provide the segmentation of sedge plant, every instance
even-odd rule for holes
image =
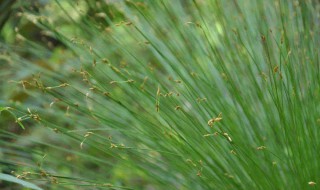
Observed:
[[[12,98],[14,92],[2,96],[1,111],[7,118],[1,128],[1,170],[25,181],[31,182],[43,189],[295,189],[317,189],[320,184],[319,136],[320,116],[320,66],[319,62],[320,2],[315,0],[272,0],[268,1],[252,0],[215,0],[203,1],[199,0],[93,1],[58,1],[51,2],[20,2],[18,15],[21,26],[29,22],[38,27],[43,35],[59,41],[60,45],[44,44],[25,36],[16,29],[14,36],[24,43],[17,45],[4,41],[2,45],[3,68],[9,68],[1,73],[8,80],[2,84],[2,90],[14,86],[23,95],[23,99]]]

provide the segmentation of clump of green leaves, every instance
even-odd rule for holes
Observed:
[[[301,1],[262,1],[256,0],[224,1],[220,0],[204,1],[197,0],[179,1],[160,0],[139,2],[135,1],[57,1],[53,3],[23,6],[20,16],[30,21],[42,30],[42,34],[59,41],[60,45],[47,44],[47,49],[36,41],[25,39],[25,46],[32,48],[22,50],[33,55],[33,59],[24,59],[11,52],[4,55],[11,60],[10,69],[15,72],[27,71],[33,73],[22,76],[11,74],[11,82],[22,88],[29,98],[20,104],[6,102],[18,119],[27,128],[20,134],[10,131],[10,127],[1,128],[1,140],[4,145],[0,159],[9,166],[5,170],[13,169],[18,177],[29,180],[36,180],[37,184],[46,188],[85,189],[120,189],[124,188],[145,189],[151,188],[160,189],[304,189],[316,187],[319,182],[319,144],[320,93],[319,37],[319,1]]]

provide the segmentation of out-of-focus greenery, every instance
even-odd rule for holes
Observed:
[[[320,67],[319,63],[320,25],[320,2],[315,0],[236,0],[174,0],[116,1],[62,0],[16,1],[4,0],[0,5],[0,27],[0,77],[0,172],[14,176],[24,181],[4,180],[0,183],[0,189],[24,189],[19,185],[28,181],[44,189],[266,189],[313,189],[320,185],[319,135],[320,115]]]

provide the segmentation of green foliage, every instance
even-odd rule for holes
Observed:
[[[0,121],[5,124],[0,129],[0,160],[2,173],[13,171],[20,178],[31,181],[46,189],[266,189],[301,189],[316,188],[319,181],[320,162],[318,158],[320,150],[319,130],[320,120],[320,67],[319,60],[320,24],[319,20],[320,4],[315,0],[274,0],[270,1],[252,0],[225,1],[221,0],[204,1],[200,0],[172,1],[168,0],[144,1],[57,1],[53,2],[40,1],[36,3],[25,1],[16,4],[21,10],[13,44],[10,32],[4,32],[0,67],[8,69],[0,71],[0,75],[7,78],[7,83],[1,83],[1,90],[12,89],[7,86],[15,86],[18,90],[5,92],[1,97],[0,107],[10,106],[10,112],[25,130],[17,129],[10,120]]]
[[[0,173],[0,180],[3,180],[19,184],[27,188],[35,190],[42,190],[42,189],[33,184],[30,183],[17,178],[9,175]]]

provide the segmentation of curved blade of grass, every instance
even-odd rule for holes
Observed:
[[[29,188],[35,190],[43,190],[43,189],[34,184],[31,183],[17,178],[13,176],[6,174],[0,173],[0,180],[8,181],[10,182],[19,184],[27,188]]]

